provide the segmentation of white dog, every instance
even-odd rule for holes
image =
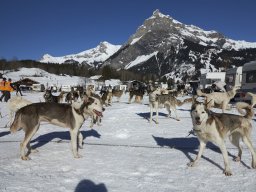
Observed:
[[[235,161],[240,161],[242,154],[242,149],[240,145],[240,138],[246,144],[250,151],[252,155],[252,168],[256,168],[256,154],[252,144],[251,136],[252,126],[251,122],[254,112],[252,108],[249,104],[241,102],[237,103],[237,107],[239,111],[245,110],[246,112],[244,116],[224,113],[215,113],[211,112],[207,109],[205,104],[194,101],[191,108],[191,114],[193,126],[193,129],[197,136],[199,140],[200,144],[199,151],[195,160],[189,163],[188,166],[195,166],[198,162],[202,155],[208,141],[215,143],[220,149],[222,153],[225,167],[224,172],[225,175],[228,176],[232,175],[228,158],[228,153],[225,144],[225,137],[229,136],[230,142],[238,148],[238,155],[235,159]]]
[[[206,97],[206,99],[205,101],[207,105],[207,109],[211,109],[210,108],[215,106],[216,105],[221,106],[221,107],[223,114],[228,107],[228,105],[231,99],[235,96],[237,88],[235,86],[233,89],[227,92],[213,92],[209,94],[203,93],[202,92],[202,91],[198,89],[197,91],[197,95]]]

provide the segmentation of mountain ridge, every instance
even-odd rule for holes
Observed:
[[[59,57],[53,57],[49,55],[45,55],[44,61],[41,58],[40,62],[49,62],[49,58],[58,63],[71,62],[77,62],[81,64],[87,64],[91,66],[109,66],[117,70],[127,70],[142,74],[155,74],[159,77],[166,75],[171,78],[187,78],[189,79],[198,77],[202,73],[209,71],[219,71],[224,70],[232,66],[240,66],[245,63],[252,60],[256,60],[256,42],[247,42],[243,40],[233,40],[214,30],[206,31],[197,26],[184,24],[172,18],[171,16],[162,14],[159,10],[155,10],[151,16],[143,22],[124,44],[115,46],[107,42],[103,42],[95,48],[84,51],[80,53]]]

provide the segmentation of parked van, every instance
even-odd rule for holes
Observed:
[[[225,82],[225,78],[226,72],[207,72],[209,73],[201,74],[200,81],[200,89],[206,90],[207,93],[207,89],[211,89],[212,84],[216,82]]]
[[[32,84],[31,89],[32,87],[33,92],[34,91],[44,92],[45,91],[45,87],[44,84]]]
[[[226,73],[225,81],[227,89],[228,92],[231,88],[236,87],[240,88],[241,87],[242,79],[242,66],[240,67],[232,68],[227,70]]]
[[[238,90],[238,93],[235,98],[236,101],[250,101],[251,98],[247,95],[246,94],[247,92],[251,92],[255,94],[256,94],[256,61],[252,61],[245,64],[244,65],[242,69],[242,81],[240,90]]]
[[[71,91],[71,85],[62,85],[61,87],[61,91],[66,92],[67,93]]]

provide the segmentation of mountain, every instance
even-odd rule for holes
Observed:
[[[234,66],[239,66],[251,60],[256,60],[256,42],[252,43],[243,41],[236,41],[228,38],[216,31],[206,31],[193,25],[186,25],[178,21],[167,15],[162,14],[159,10],[155,10],[150,18],[146,19],[142,25],[137,30],[120,49],[103,63],[103,66],[108,65],[116,69],[123,69],[132,71],[143,74],[147,74],[151,73],[160,76],[167,75],[173,78],[195,78],[207,71],[216,71],[225,69]]]
[[[39,60],[39,62],[46,63],[60,63],[58,64],[65,63],[74,63],[87,64],[93,66],[98,65],[96,64],[101,63],[103,62],[117,51],[121,46],[119,45],[113,45],[105,41],[103,42],[101,42],[97,47],[81,52],[77,54],[72,54],[64,56],[56,57],[46,54]]]

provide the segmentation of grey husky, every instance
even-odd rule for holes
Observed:
[[[202,96],[206,97],[207,108],[210,109],[210,108],[216,106],[214,105],[219,105],[221,107],[223,114],[227,108],[228,110],[228,105],[230,101],[235,95],[238,88],[236,87],[234,87],[234,88],[227,92],[213,92],[209,94],[204,93],[203,94],[201,90],[197,90],[197,94],[198,96]]]
[[[171,94],[162,94],[163,89],[158,88],[154,91],[149,93],[149,98],[150,116],[150,124],[152,121],[153,115],[153,111],[155,108],[156,114],[156,122],[158,125],[159,107],[160,105],[164,105],[168,112],[168,117],[171,117],[171,108],[175,114],[176,118],[177,121],[181,121],[180,120],[177,114],[176,107],[176,106],[180,106],[188,102],[191,102],[190,99],[186,99],[183,101],[181,101],[177,99]]]
[[[224,170],[224,175],[228,176],[232,175],[228,158],[228,153],[226,148],[224,139],[228,136],[230,141],[234,145],[238,148],[238,155],[235,159],[235,161],[240,161],[242,154],[242,148],[239,143],[240,139],[244,142],[249,149],[252,155],[252,167],[256,169],[256,154],[252,144],[251,136],[252,126],[251,122],[254,112],[252,108],[249,104],[243,102],[239,102],[235,105],[240,113],[241,113],[245,110],[244,116],[232,114],[222,113],[214,113],[208,110],[205,104],[198,102],[194,100],[192,105],[191,112],[192,121],[193,125],[193,129],[197,136],[200,142],[200,145],[198,154],[194,161],[190,162],[187,166],[195,166],[198,162],[203,152],[208,141],[212,142],[217,145],[220,149],[222,153],[224,160],[225,169]]]
[[[84,122],[88,117],[92,117],[95,119],[100,116],[101,116],[104,109],[99,99],[92,97],[84,97],[82,103],[75,102],[71,105],[67,104],[51,103],[34,103],[26,106],[20,109],[16,113],[15,118],[10,128],[11,132],[14,133],[20,129],[24,129],[25,135],[24,139],[21,143],[20,146],[21,160],[29,160],[29,155],[31,151],[30,141],[39,128],[40,122],[45,121],[51,123],[49,124],[57,125],[61,127],[69,128],[70,133],[71,137],[72,151],[75,158],[81,157],[78,153],[77,144],[78,146],[77,139],[78,138],[79,145],[81,148],[83,137],[79,130]],[[25,148],[27,147],[28,151],[29,152],[25,153]]]

